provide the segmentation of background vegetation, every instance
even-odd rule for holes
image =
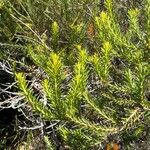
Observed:
[[[1,118],[0,129],[0,149],[48,149],[53,150],[58,149],[85,150],[110,149],[149,150],[150,110],[150,55],[149,51],[150,47],[150,0],[139,1],[125,0],[127,1],[108,0],[96,0],[92,1],[88,0],[17,0],[0,0],[0,70],[0,114]]]

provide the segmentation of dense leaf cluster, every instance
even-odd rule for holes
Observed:
[[[99,2],[99,0],[90,1],[86,0],[78,1],[59,0],[55,1],[51,0],[19,0],[15,1],[11,0],[0,1],[0,8],[2,12],[1,19],[9,18],[13,21],[8,20],[3,20],[0,30],[2,42],[0,44],[3,51],[3,55],[10,57],[9,61],[12,63],[13,71],[16,79],[20,95],[27,104],[22,105],[18,108],[26,106],[27,111],[31,107],[35,116],[39,116],[43,123],[42,127],[48,123],[53,124],[49,126],[51,133],[44,131],[44,138],[47,149],[69,149],[78,150],[102,149],[106,143],[118,145],[124,149],[149,149],[148,145],[143,145],[139,142],[149,141],[150,107],[149,97],[150,85],[150,55],[149,51],[150,47],[150,1],[146,0],[139,5],[135,3],[129,7],[125,6],[130,2],[120,2],[109,0]],[[4,28],[7,21],[13,25],[12,27],[6,26],[7,29]],[[36,90],[34,79],[38,81],[38,87]],[[26,71],[21,70],[20,67],[24,67]],[[123,14],[118,13],[122,9]],[[40,72],[36,73],[39,68]],[[136,147],[137,142],[139,147]]]

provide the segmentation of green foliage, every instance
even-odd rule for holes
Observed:
[[[51,112],[47,109],[49,108],[46,108],[42,102],[38,101],[39,100],[35,97],[37,96],[34,96],[34,93],[32,89],[28,89],[27,86],[28,88],[28,84],[26,82],[25,78],[22,73],[18,73],[17,75],[16,73],[16,77],[19,82],[19,86],[23,93],[24,93],[26,100],[27,98],[29,102],[35,110],[39,112],[44,118],[48,119],[52,117]]]
[[[119,139],[129,147],[132,141],[137,139],[143,134],[145,126],[149,128],[150,118],[150,103],[147,95],[150,89],[149,85],[150,67],[149,51],[150,47],[150,36],[149,38],[150,21],[149,12],[150,8],[150,4],[149,0],[145,0],[145,5],[142,11],[137,8],[132,8],[128,10],[127,15],[128,28],[122,32],[119,22],[117,18],[116,6],[112,0],[105,0],[104,6],[105,10],[101,11],[97,8],[98,0],[92,1],[84,0],[80,1],[59,0],[55,1],[45,0],[22,0],[18,1],[6,0],[0,8],[5,9],[4,14],[9,16],[13,20],[15,28],[15,32],[20,32],[17,36],[17,41],[24,41],[19,45],[16,41],[16,46],[20,45],[27,50],[28,55],[40,69],[44,71],[45,75],[40,84],[43,90],[39,91],[42,94],[41,98],[30,85],[30,81],[27,81],[25,74],[21,73],[16,73],[16,79],[18,82],[18,86],[24,98],[32,107],[35,113],[38,113],[45,121],[54,121],[59,120],[60,122],[56,129],[57,134],[61,139],[63,147],[67,146],[72,149],[97,149],[101,146],[103,142],[110,142]],[[45,135],[45,141],[48,149],[52,149],[54,142],[50,140]],[[145,19],[140,25],[140,18],[143,10]],[[7,37],[10,45],[11,36],[16,36],[16,33],[11,33],[12,35]]]
[[[44,140],[46,144],[46,150],[54,150],[55,149],[51,142],[47,136],[44,136]]]
[[[141,134],[141,132],[138,133],[137,128],[135,131],[135,127],[139,126],[143,126],[143,122],[141,120],[146,120],[147,116],[144,114],[148,111],[149,103],[145,96],[145,90],[147,86],[146,80],[148,80],[149,70],[149,65],[145,62],[143,66],[143,59],[138,57],[135,59],[137,60],[133,68],[129,67],[129,69],[123,68],[119,70],[123,76],[124,80],[120,83],[111,79],[110,76],[112,70],[111,61],[112,63],[112,58],[115,53],[111,52],[112,47],[109,42],[105,42],[102,47],[102,52],[100,58],[96,55],[90,56],[81,46],[77,46],[78,53],[78,57],[73,68],[73,76],[68,88],[67,94],[63,93],[61,86],[66,77],[64,73],[65,67],[61,60],[61,57],[57,54],[52,52],[49,57],[45,58],[44,67],[42,64],[40,65],[47,74],[47,78],[43,82],[43,89],[47,100],[47,106],[42,105],[34,96],[33,91],[26,85],[24,77],[20,73],[16,75],[19,85],[22,90],[28,101],[32,105],[33,109],[40,113],[46,119],[52,120],[57,119],[61,120],[62,122],[66,122],[66,126],[63,124],[59,130],[63,140],[73,149],[77,149],[76,145],[78,145],[78,149],[86,149],[90,147],[96,146],[107,139],[111,135],[117,135],[123,138],[126,132],[129,134],[133,129],[133,133],[136,136]],[[93,70],[95,70],[95,75],[97,75],[100,83],[103,87],[101,92],[98,96],[91,94],[89,90],[87,89],[88,79],[90,75],[89,68],[89,64],[93,65]],[[37,56],[31,55],[31,56],[37,64],[41,64],[40,63],[41,56],[34,54]],[[102,103],[101,107],[96,103]],[[86,142],[80,143],[81,139]],[[96,121],[99,117],[100,122]],[[85,144],[89,142],[89,145]],[[72,126],[70,130],[70,125]],[[99,96],[101,97],[99,100]]]

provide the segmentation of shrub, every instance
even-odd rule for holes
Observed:
[[[131,8],[123,19],[127,22],[128,26],[124,30],[120,24],[117,15],[116,5],[110,0],[105,0],[103,11],[99,11],[95,4],[99,4],[96,0],[91,5],[89,1],[81,1],[80,5],[77,1],[53,1],[50,4],[48,1],[23,1],[17,2],[17,9],[9,2],[7,7],[11,7],[12,10],[11,15],[21,27],[25,36],[24,38],[31,42],[26,44],[28,53],[36,65],[44,71],[44,76],[40,84],[41,88],[38,94],[31,87],[23,73],[16,73],[16,78],[18,82],[18,86],[25,97],[25,99],[32,107],[35,113],[40,115],[44,120],[52,122],[59,121],[59,123],[55,126],[56,136],[60,138],[62,148],[68,147],[71,149],[95,149],[102,148],[103,143],[116,143],[121,141],[126,149],[136,149],[134,142],[140,139],[144,135],[144,131],[148,133],[150,120],[149,116],[150,112],[149,93],[149,77],[150,73],[149,56],[149,36],[150,20],[149,16],[150,4],[149,0],[146,0],[142,10],[135,8]],[[55,147],[57,145],[54,139],[49,142],[46,135],[46,141]],[[91,16],[85,15],[88,10]],[[84,3],[87,6],[84,9]],[[22,10],[21,14],[18,10]],[[143,23],[139,22],[143,19]],[[142,144],[138,147],[142,148]]]

